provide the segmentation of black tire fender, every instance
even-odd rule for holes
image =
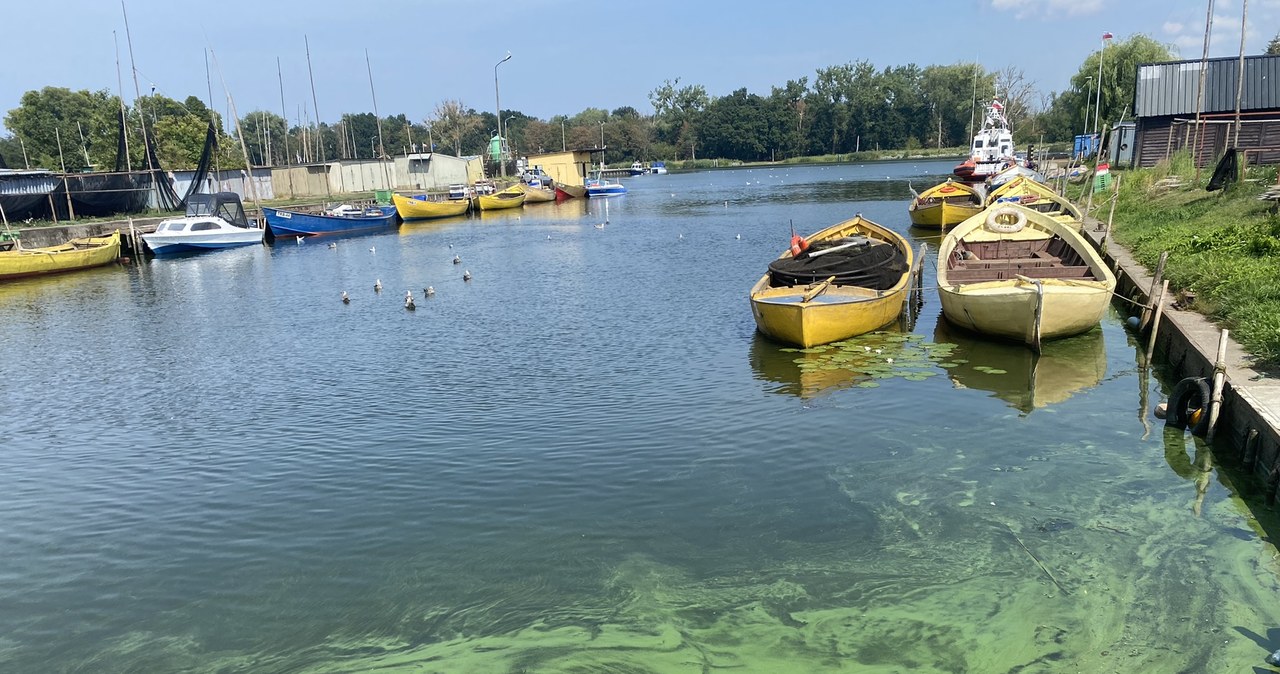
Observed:
[[[1189,428],[1193,435],[1202,437],[1207,433],[1209,425],[1209,406],[1211,398],[1211,391],[1207,379],[1203,377],[1188,377],[1177,383],[1169,397],[1166,415],[1166,424],[1179,428]]]

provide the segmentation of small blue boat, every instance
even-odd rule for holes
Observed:
[[[627,193],[627,188],[619,182],[608,180],[600,176],[586,180],[585,186],[588,197],[605,197],[623,195]]]
[[[396,224],[396,211],[394,206],[373,206],[361,208],[344,205],[323,213],[305,213],[275,208],[263,207],[269,230],[274,237],[305,236],[329,234],[346,234],[370,232],[391,228]]]

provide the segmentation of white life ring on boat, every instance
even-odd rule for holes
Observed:
[[[988,230],[1000,233],[1014,233],[1022,230],[1027,222],[1026,215],[1018,209],[1009,207],[1003,207],[992,210],[985,219],[985,225]]]

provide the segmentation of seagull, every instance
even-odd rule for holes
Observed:
[[[735,235],[735,239],[739,240],[741,239],[741,235],[740,233]]]
[[[683,234],[681,232],[678,236],[678,239],[683,240],[684,238]]]
[[[453,248],[453,244],[449,243],[451,244],[448,244],[448,246],[451,250]]]
[[[376,247],[371,247],[370,246],[369,251],[371,254],[376,253]]]
[[[337,244],[335,242],[331,242],[327,245],[329,249],[335,249],[337,248]]]
[[[350,299],[346,291],[342,291],[341,299],[344,304],[348,304],[350,303]]]
[[[416,310],[416,305],[413,297],[410,291],[406,291],[405,302],[405,309],[412,311]]]
[[[296,236],[296,243],[298,244],[302,244],[305,237],[301,236]]]
[[[453,264],[460,264],[461,260],[459,255],[455,255],[453,259]]]
[[[464,270],[463,279],[464,281],[468,281],[471,280],[472,276],[469,271],[470,270]]]
[[[381,292],[383,286],[382,285],[380,279],[377,279],[374,286],[375,292]]]
[[[434,286],[427,286],[424,290],[424,296],[429,297],[433,296],[435,293]]]
[[[597,229],[604,229],[605,225],[604,223],[598,223],[593,226]]]
[[[547,235],[547,240],[551,240],[551,235]]]
[[[890,357],[886,359],[886,361],[888,364],[892,364],[894,362],[894,358]]]

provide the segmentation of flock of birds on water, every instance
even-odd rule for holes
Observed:
[[[411,290],[406,290],[404,306],[407,311],[416,311],[416,301]],[[428,285],[423,290],[423,295],[428,298],[433,297],[436,292],[433,286]],[[344,290],[341,294],[341,300],[343,304],[351,304],[351,299],[348,292]],[[375,293],[382,293],[383,287],[380,278],[375,280],[374,289]],[[464,282],[469,282],[472,278],[471,272],[464,269],[462,277]],[[461,264],[461,257],[456,253],[451,262],[456,265]],[[336,249],[338,245],[334,242],[329,242],[328,249]],[[369,247],[369,253],[376,254],[376,247]],[[299,236],[296,243],[300,244],[304,241],[304,237]],[[452,243],[448,246],[452,249]]]

